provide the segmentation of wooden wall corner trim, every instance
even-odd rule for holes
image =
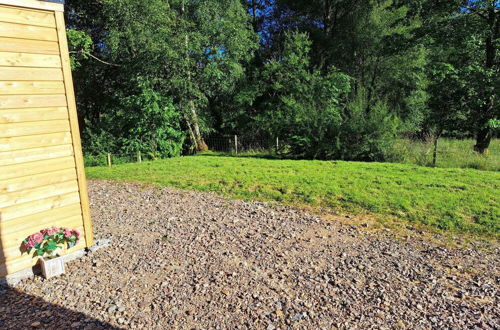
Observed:
[[[78,120],[75,96],[72,77],[67,38],[65,29],[64,12],[55,12],[57,32],[59,39],[59,43],[61,58],[67,101],[69,118],[71,129],[72,139],[75,157],[78,182],[84,227],[85,233],[84,232],[87,247],[93,246],[93,235],[89,204],[87,185],[84,164]]]

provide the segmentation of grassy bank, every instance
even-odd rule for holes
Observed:
[[[476,140],[468,139],[461,140],[457,139],[443,138],[438,140],[438,148],[437,167],[444,168],[470,168],[482,170],[500,171],[500,139],[495,139],[492,141],[487,155],[480,155],[472,150]],[[399,158],[401,158],[400,162],[425,166],[432,166],[434,144],[430,142],[413,141],[408,139],[402,139],[396,142],[395,149]]]
[[[468,233],[498,237],[500,232],[500,173],[465,169],[434,169],[402,164],[312,161],[277,160],[250,158],[224,157],[204,155],[169,159],[137,164],[127,164],[110,167],[94,167],[87,170],[89,178],[147,182],[186,189],[218,192],[230,197],[280,202],[292,205],[332,208],[342,212],[366,212],[386,218],[392,217],[442,230],[461,233]]]

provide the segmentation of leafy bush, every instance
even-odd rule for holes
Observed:
[[[112,112],[112,116],[102,116],[100,125],[96,126],[87,125],[84,137],[85,152],[95,155],[107,153],[134,155],[139,151],[145,155],[151,155],[151,158],[180,156],[185,138],[185,135],[180,126],[180,117],[170,99],[164,97],[153,89],[151,83],[144,79],[137,79],[134,89],[130,91],[128,96],[122,96],[118,105]]]
[[[393,160],[397,155],[394,149],[394,143],[398,128],[398,119],[390,114],[386,104],[382,101],[376,102],[374,106],[368,107],[366,98],[363,92],[359,92],[353,101],[348,104],[343,114],[343,120],[336,143],[337,151],[332,156],[337,159],[348,160],[371,161],[380,161]]]

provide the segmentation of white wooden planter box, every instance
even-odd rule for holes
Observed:
[[[52,259],[49,259],[41,258],[41,265],[43,276],[47,279],[61,275],[65,273],[65,267],[64,258],[60,256]]]

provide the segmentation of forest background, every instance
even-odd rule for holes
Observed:
[[[500,2],[495,0],[140,0],[68,0],[66,13],[84,149],[87,154],[142,152],[155,158],[172,157],[207,150],[206,139],[235,135],[272,141],[278,137],[286,143],[286,156],[294,158],[376,161],[398,161],[400,137],[415,139],[475,138],[474,151],[485,155],[500,126],[500,79],[498,50],[500,45]]]

